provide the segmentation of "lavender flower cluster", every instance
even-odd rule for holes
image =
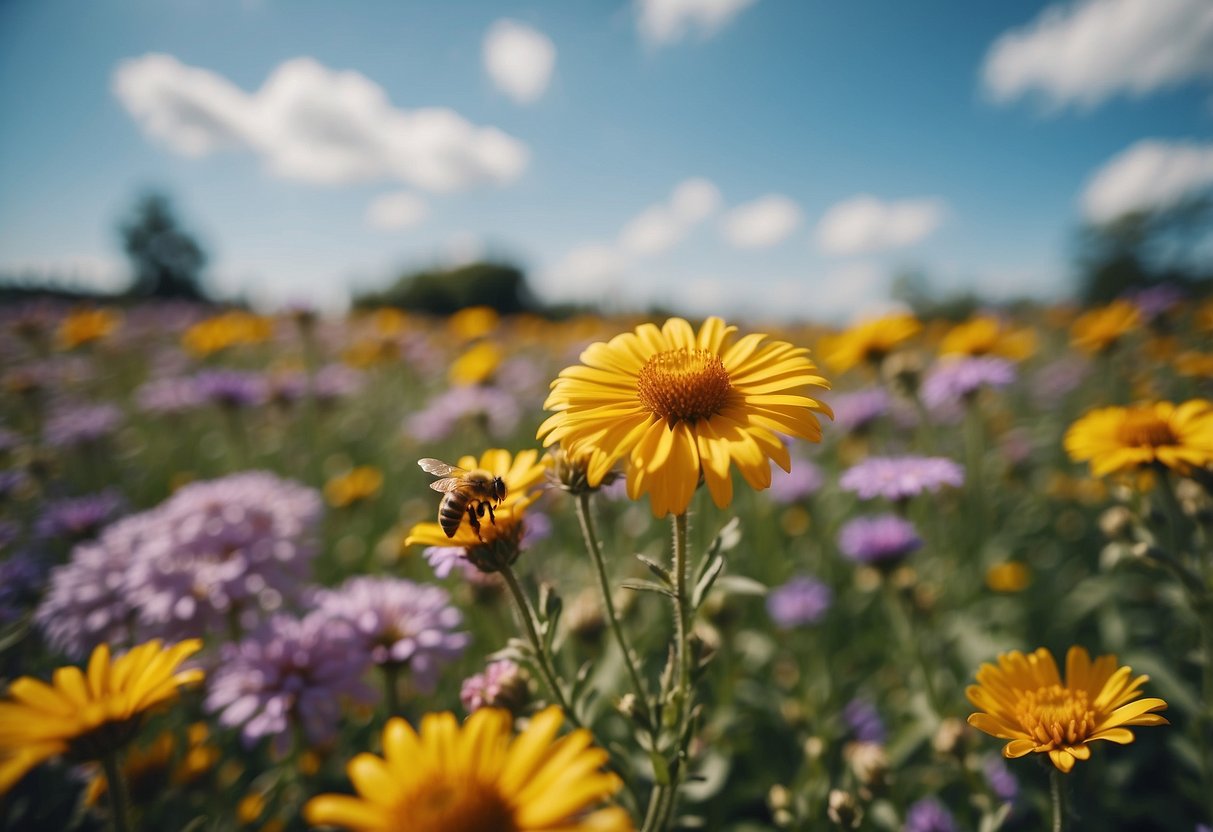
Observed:
[[[36,616],[52,647],[79,658],[104,640],[123,645],[144,630],[157,637],[178,638],[200,636],[217,629],[253,626],[265,612],[273,612],[298,595],[309,574],[315,528],[323,510],[318,492],[263,472],[248,472],[186,486],[160,506],[110,525],[96,541],[76,545],[69,562],[53,571],[48,594]]]
[[[948,458],[907,455],[896,457],[871,457],[853,466],[843,473],[840,479],[840,486],[865,500],[881,497],[894,502],[903,501],[927,492],[935,493],[945,486],[960,487],[964,482],[964,469]]]

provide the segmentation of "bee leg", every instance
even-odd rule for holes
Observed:
[[[484,503],[483,506],[486,507],[489,515],[490,522],[495,526],[495,516],[493,507],[492,503]]]
[[[481,525],[477,515],[477,510],[475,504],[469,504],[467,510],[469,521],[471,526],[476,533],[478,538],[483,539],[481,536],[480,529]]]

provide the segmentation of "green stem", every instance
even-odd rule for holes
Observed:
[[[656,810],[650,826],[646,823],[645,832],[660,832],[667,829],[676,806],[678,785],[684,778],[690,732],[688,728],[692,710],[692,658],[690,641],[691,629],[690,601],[688,591],[690,578],[688,544],[688,524],[686,514],[682,513],[673,517],[673,556],[672,571],[674,580],[675,658],[677,672],[672,699],[676,703],[675,738],[676,757],[671,768],[673,774],[670,786],[656,788],[652,799],[661,801]]]
[[[116,752],[109,752],[102,759],[111,810],[111,820],[115,832],[130,832],[133,828],[130,823],[129,814],[129,797]]]
[[[1064,774],[1058,769],[1053,766],[1050,776],[1050,786],[1052,814],[1051,832],[1064,832],[1066,825],[1066,812],[1064,794]]]
[[[1203,648],[1202,687],[1203,717],[1199,722],[1199,737],[1203,771],[1205,783],[1207,820],[1213,823],[1213,749],[1209,740],[1213,735],[1213,597],[1206,597],[1200,610]]]
[[[570,722],[580,727],[580,720],[569,705],[552,665],[546,646],[540,637],[537,624],[537,616],[529,599],[521,588],[517,577],[511,566],[506,563],[500,570],[516,606],[528,640],[531,645],[541,677],[553,701],[563,710]]]
[[[922,642],[915,634],[910,613],[900,591],[893,583],[891,576],[884,576],[883,583],[886,605],[895,631],[902,644],[903,649],[912,655],[923,680],[924,689],[933,712],[937,718],[942,717],[941,701],[935,686],[932,671],[922,647]]]
[[[979,548],[986,529],[983,461],[985,441],[981,414],[975,399],[965,402],[965,422],[964,426],[967,476],[966,487],[970,500],[972,515],[968,521],[970,528],[974,530],[973,544],[975,548]]]
[[[390,662],[381,666],[383,677],[384,694],[387,713],[389,718],[399,715],[399,696],[398,687],[399,665]]]
[[[627,642],[614,602],[603,556],[593,523],[589,502],[590,498],[588,493],[582,493],[577,497],[576,508],[578,518],[587,549],[594,564],[603,605],[609,625],[620,650],[637,696],[648,712],[646,687],[635,663],[632,652]]]

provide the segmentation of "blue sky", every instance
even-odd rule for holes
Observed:
[[[1213,5],[1206,0],[1087,0],[1081,3],[862,0],[847,4],[802,0],[577,0],[538,2],[311,2],[307,0],[8,1],[0,11],[0,267],[66,271],[83,281],[119,285],[126,275],[114,227],[141,187],[166,189],[212,253],[212,285],[267,303],[341,304],[351,287],[381,285],[402,268],[496,253],[520,261],[548,296],[622,304],[662,301],[698,312],[741,310],[803,316],[845,317],[880,302],[893,271],[924,270],[941,289],[973,287],[993,295],[1064,293],[1069,287],[1072,233],[1081,220],[1166,202],[1213,183]],[[488,71],[486,40],[507,19],[496,73]],[[422,107],[446,111],[425,125],[408,120]],[[256,94],[277,70],[274,93]]]

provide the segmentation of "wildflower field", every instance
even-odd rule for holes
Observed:
[[[845,329],[721,320],[502,317],[481,306],[439,320],[385,308],[332,319],[301,310],[267,317],[187,303],[89,307],[34,303],[0,310],[0,817],[4,830],[297,830],[316,828],[469,832],[845,829],[938,832],[1056,829],[1197,830],[1213,821],[1213,309],[1161,286],[1094,309],[1058,307],[945,322],[895,314]]]

